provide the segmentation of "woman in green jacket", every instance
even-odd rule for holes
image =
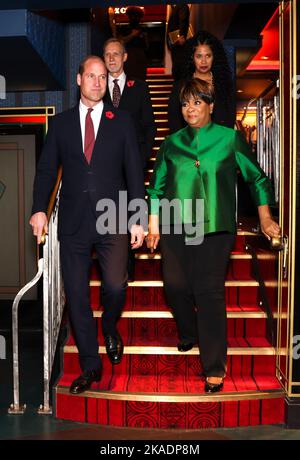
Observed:
[[[238,167],[250,188],[254,200],[258,208],[261,230],[268,239],[279,236],[281,229],[272,217],[269,206],[273,201],[273,193],[271,183],[257,162],[240,132],[211,122],[214,96],[210,85],[199,79],[193,78],[184,85],[180,94],[183,116],[188,125],[166,138],[160,149],[148,191],[150,207],[149,230],[147,238],[147,245],[153,252],[160,239],[164,285],[167,302],[171,306],[178,327],[180,339],[178,351],[188,351],[197,342],[200,347],[203,373],[206,377],[205,392],[216,392],[221,390],[226,372],[227,348],[225,290],[226,271],[235,239],[236,229],[236,201],[235,192]],[[175,212],[166,211],[166,202],[174,205]]]

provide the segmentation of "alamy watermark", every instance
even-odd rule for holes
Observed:
[[[0,335],[0,359],[4,360],[5,358],[6,360],[6,340],[4,336]]]
[[[293,338],[293,346],[294,344],[293,351],[293,359],[297,360],[300,359],[300,335],[295,335]]]
[[[4,76],[2,75],[0,75],[0,99],[6,99],[6,80]]]
[[[164,198],[160,200],[156,199],[151,199],[151,207],[159,213],[159,221],[162,234],[168,234],[173,233],[180,234],[184,234],[186,244],[191,245],[198,245],[203,242],[204,232],[204,199],[187,199],[181,200],[177,199],[169,200]],[[106,198],[98,201],[96,207],[96,211],[100,213],[96,223],[97,232],[102,235],[107,234],[127,234],[133,225],[141,225],[146,233],[148,230],[148,206],[146,200],[142,199],[135,199],[128,201],[128,195],[127,191],[120,191],[118,203],[111,199]]]
[[[292,86],[293,84],[292,92],[293,98],[295,94],[295,97],[298,101],[300,97],[300,75],[294,75],[294,77],[292,79]]]

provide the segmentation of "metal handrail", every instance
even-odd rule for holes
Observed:
[[[61,184],[62,172],[60,168],[54,189],[51,196],[47,212],[48,222],[48,235],[44,234],[42,238],[43,248],[43,255],[38,262],[38,271],[34,278],[21,289],[16,296],[13,303],[12,316],[13,368],[13,394],[14,400],[8,410],[8,414],[23,414],[26,408],[26,404],[20,404],[19,360],[18,331],[18,311],[19,303],[24,294],[36,284],[43,274],[43,340],[44,358],[43,397],[43,401],[38,410],[38,414],[51,414],[52,410],[50,406],[50,381],[54,358],[65,301],[60,265],[60,261],[59,242],[57,236],[58,213],[60,189]]]
[[[38,271],[34,278],[21,289],[16,296],[13,303],[12,312],[12,338],[13,344],[13,390],[14,402],[10,406],[8,410],[8,414],[23,414],[26,408],[26,404],[21,405],[19,397],[20,393],[19,376],[19,358],[18,335],[18,309],[19,303],[24,294],[36,284],[41,277],[43,273],[44,265],[44,261],[41,257],[38,262]]]

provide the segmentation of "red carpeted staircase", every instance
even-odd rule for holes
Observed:
[[[70,420],[115,426],[154,428],[178,428],[189,429],[244,426],[250,425],[284,423],[284,393],[276,377],[276,362],[275,349],[268,338],[266,313],[262,309],[257,281],[251,275],[252,256],[245,249],[247,243],[255,244],[259,237],[241,226],[231,260],[226,287],[226,294],[228,318],[228,370],[223,392],[212,395],[204,394],[204,382],[199,375],[201,372],[198,347],[194,347],[189,353],[179,353],[176,347],[178,340],[175,322],[164,298],[160,264],[160,254],[150,255],[144,248],[136,254],[136,281],[129,283],[126,305],[118,326],[124,341],[124,356],[120,365],[112,366],[106,356],[101,331],[101,316],[100,281],[96,261],[91,274],[91,303],[99,332],[99,351],[103,360],[104,374],[100,383],[95,383],[89,391],[79,396],[69,395],[69,386],[74,378],[80,374],[77,351],[72,334],[64,348],[63,374],[54,390],[56,417]],[[152,75],[148,81],[158,128],[153,157],[149,162],[148,181],[152,171],[156,153],[161,142],[167,133],[167,104],[172,85],[171,78],[163,75]],[[265,281],[270,303],[276,317],[277,290],[276,285],[276,256],[266,250],[258,250],[258,258]]]

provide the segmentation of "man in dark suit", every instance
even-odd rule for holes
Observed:
[[[104,100],[108,103],[125,110],[131,114],[136,130],[141,157],[144,168],[151,155],[156,132],[154,117],[149,92],[147,85],[144,81],[137,79],[132,79],[124,73],[124,64],[127,59],[127,54],[123,43],[119,39],[111,38],[104,43],[103,50],[104,59],[108,72],[108,88]]]
[[[190,12],[188,4],[171,4],[171,13],[168,21],[167,30],[167,45],[170,50],[172,59],[172,75],[175,81],[179,80],[183,74],[183,68],[184,60],[186,49],[186,41],[188,33]],[[174,31],[178,31],[178,37],[176,41],[172,43],[169,39],[169,33]]]
[[[81,63],[77,77],[77,83],[80,89],[80,101],[77,106],[54,117],[48,131],[46,142],[37,169],[34,185],[33,213],[30,222],[40,244],[42,232],[47,230],[47,219],[46,212],[50,195],[55,183],[58,166],[62,165],[63,174],[60,200],[58,233],[60,242],[62,271],[70,318],[79,354],[79,358],[82,374],[71,383],[70,392],[76,395],[91,387],[92,381],[100,381],[102,365],[98,352],[97,329],[89,302],[89,276],[92,248],[96,250],[102,272],[102,300],[104,311],[102,318],[102,329],[109,358],[113,364],[119,363],[123,353],[123,342],[115,326],[124,304],[127,281],[128,237],[127,230],[107,233],[98,225],[97,203],[101,200],[110,200],[116,205],[117,217],[119,213],[119,191],[127,191],[129,200],[137,198],[144,200],[144,189],[142,168],[134,126],[130,117],[127,113],[109,106],[102,101],[107,85],[107,73],[104,62],[98,56],[90,56]],[[141,225],[132,225],[131,230],[131,245],[134,250],[142,245],[144,233]]]
[[[103,51],[105,63],[108,70],[108,88],[104,100],[110,104],[125,110],[129,112],[133,119],[136,130],[141,157],[144,169],[146,167],[147,161],[151,155],[155,137],[156,130],[151,101],[147,85],[144,81],[137,79],[131,79],[124,73],[124,65],[128,56],[124,44],[119,40],[115,38],[111,38],[106,41],[103,47]],[[135,263],[134,252],[129,250],[128,276],[132,282],[135,277],[134,273]]]

